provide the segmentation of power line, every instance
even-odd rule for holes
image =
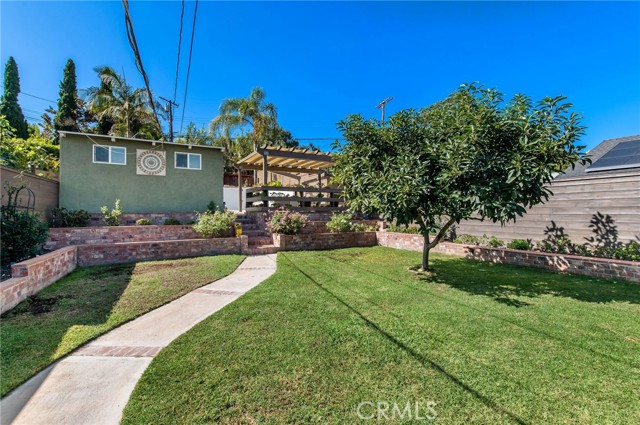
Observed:
[[[125,23],[128,39],[134,54],[137,69],[141,74],[145,83],[145,85],[151,108],[157,125],[160,131],[162,132],[162,128],[157,114],[156,107],[150,87],[149,80],[143,66],[141,57],[135,36],[133,25],[133,23],[130,16],[128,0],[122,0],[125,14]]]
[[[183,28],[184,8],[185,2],[182,0],[181,5],[180,27],[179,30],[179,38],[177,56],[177,60],[175,80],[174,90],[173,103],[176,103],[179,74],[179,70],[181,51],[182,32]]]
[[[192,52],[195,32],[197,11],[198,9],[198,0],[196,0],[195,3],[194,15],[190,45],[189,59],[186,79],[185,90],[183,101],[183,105],[181,122],[180,133],[182,133],[183,126],[184,120],[184,115],[186,108],[186,104],[190,72],[192,57]]]
[[[20,94],[25,95],[29,97],[30,97],[38,99],[49,102],[56,103],[56,101],[44,98],[30,94],[24,92],[20,92]]]

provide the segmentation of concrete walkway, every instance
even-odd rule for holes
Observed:
[[[137,382],[156,354],[166,345],[204,319],[232,302],[270,276],[276,271],[276,255],[248,256],[237,270],[228,276],[191,292],[176,300],[115,329],[74,352],[69,356],[47,368],[16,389],[0,402],[0,424],[26,424],[30,425],[47,424],[118,424],[125,406]]]

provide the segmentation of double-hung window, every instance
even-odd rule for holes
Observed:
[[[175,152],[175,168],[181,169],[201,170],[201,154]]]
[[[111,146],[93,145],[93,162],[96,163],[107,164],[126,165],[126,147],[121,147]]]

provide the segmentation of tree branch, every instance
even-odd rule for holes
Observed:
[[[434,239],[430,244],[429,242],[429,249],[430,249],[436,246],[445,235],[447,230],[457,221],[455,219],[451,218],[440,230]]]

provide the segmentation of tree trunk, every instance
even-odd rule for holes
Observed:
[[[423,253],[422,258],[422,270],[424,271],[428,271],[429,269],[428,262],[429,264],[429,252],[431,248],[430,245],[429,234],[428,232],[423,235],[424,239]]]

